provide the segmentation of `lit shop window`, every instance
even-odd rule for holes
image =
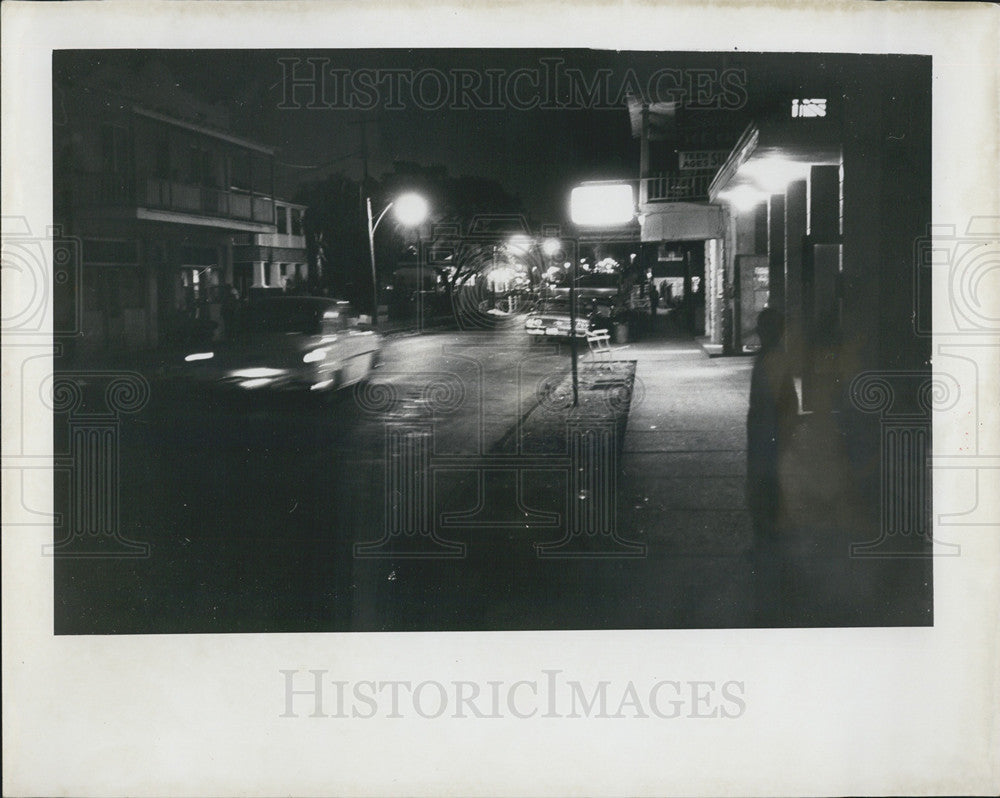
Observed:
[[[826,117],[826,99],[792,99],[791,116],[794,118],[817,117]]]

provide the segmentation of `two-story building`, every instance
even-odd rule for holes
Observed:
[[[247,299],[257,291],[300,290],[311,280],[320,276],[318,264],[316,274],[310,275],[303,222],[306,206],[275,200],[275,233],[244,233],[234,237],[232,284],[240,296]]]
[[[717,279],[723,226],[722,208],[709,201],[709,184],[724,160],[731,143],[727,128],[686,125],[684,111],[678,102],[649,102],[630,96],[627,104],[633,137],[640,141],[638,209],[641,245],[641,271],[660,287],[665,281],[670,287],[670,295],[690,310],[685,319],[693,333],[709,335],[716,343],[722,340],[722,286]]]
[[[657,175],[656,139],[669,141],[677,107],[631,106],[634,134],[641,138],[640,201],[643,250],[680,250],[682,245],[704,246],[704,270],[684,265],[687,279],[700,270],[707,284],[706,331],[732,355],[753,349],[757,342],[754,323],[764,306],[779,310],[785,318],[785,346],[800,395],[805,435],[840,453],[850,465],[853,486],[879,521],[885,538],[861,553],[878,553],[884,543],[902,556],[925,555],[930,533],[931,339],[926,324],[930,311],[930,291],[918,287],[918,249],[928,241],[931,221],[931,66],[929,57],[847,56],[804,67],[805,61],[775,63],[765,77],[769,89],[745,109],[747,118],[708,182],[684,183],[679,163],[674,174]]]
[[[106,74],[79,80],[55,81],[55,221],[61,232],[76,242],[80,260],[78,293],[81,301],[81,335],[74,343],[79,353],[148,348],[188,339],[222,334],[222,304],[249,297],[251,286],[281,286],[284,279],[304,280],[305,242],[300,226],[304,208],[276,202],[274,195],[274,149],[228,132],[226,114],[191,97],[163,96],[144,91],[140,81]]]

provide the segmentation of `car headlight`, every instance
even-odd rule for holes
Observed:
[[[202,352],[200,353],[193,353],[185,356],[184,360],[187,362],[191,362],[212,359],[214,356],[214,352]]]
[[[276,377],[285,373],[283,369],[265,368],[252,368],[235,371],[231,373],[231,377],[250,380],[267,379]]]
[[[324,360],[328,352],[327,348],[318,348],[307,353],[303,357],[303,363],[310,363]]]
[[[535,328],[542,326],[542,320],[538,318],[530,318],[526,320],[526,327]]]
[[[239,386],[245,389],[253,389],[266,386],[272,382],[272,379],[268,378],[256,378],[254,379],[250,379],[244,380],[239,383]]]

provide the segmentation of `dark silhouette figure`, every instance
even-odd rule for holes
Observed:
[[[781,347],[784,325],[783,315],[775,309],[766,308],[759,314],[756,327],[762,345],[752,372],[747,423],[747,501],[753,521],[753,559],[757,593],[758,621],[772,623],[780,617],[779,609],[782,598],[787,600],[785,579],[787,567],[786,553],[780,539],[782,504],[779,463],[792,435],[798,414],[798,400],[785,354]]]

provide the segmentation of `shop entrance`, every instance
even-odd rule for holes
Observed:
[[[642,308],[649,314],[648,335],[655,338],[698,337],[706,334],[706,312],[705,245],[703,241],[663,242],[644,246],[644,282],[640,292],[646,296]]]

